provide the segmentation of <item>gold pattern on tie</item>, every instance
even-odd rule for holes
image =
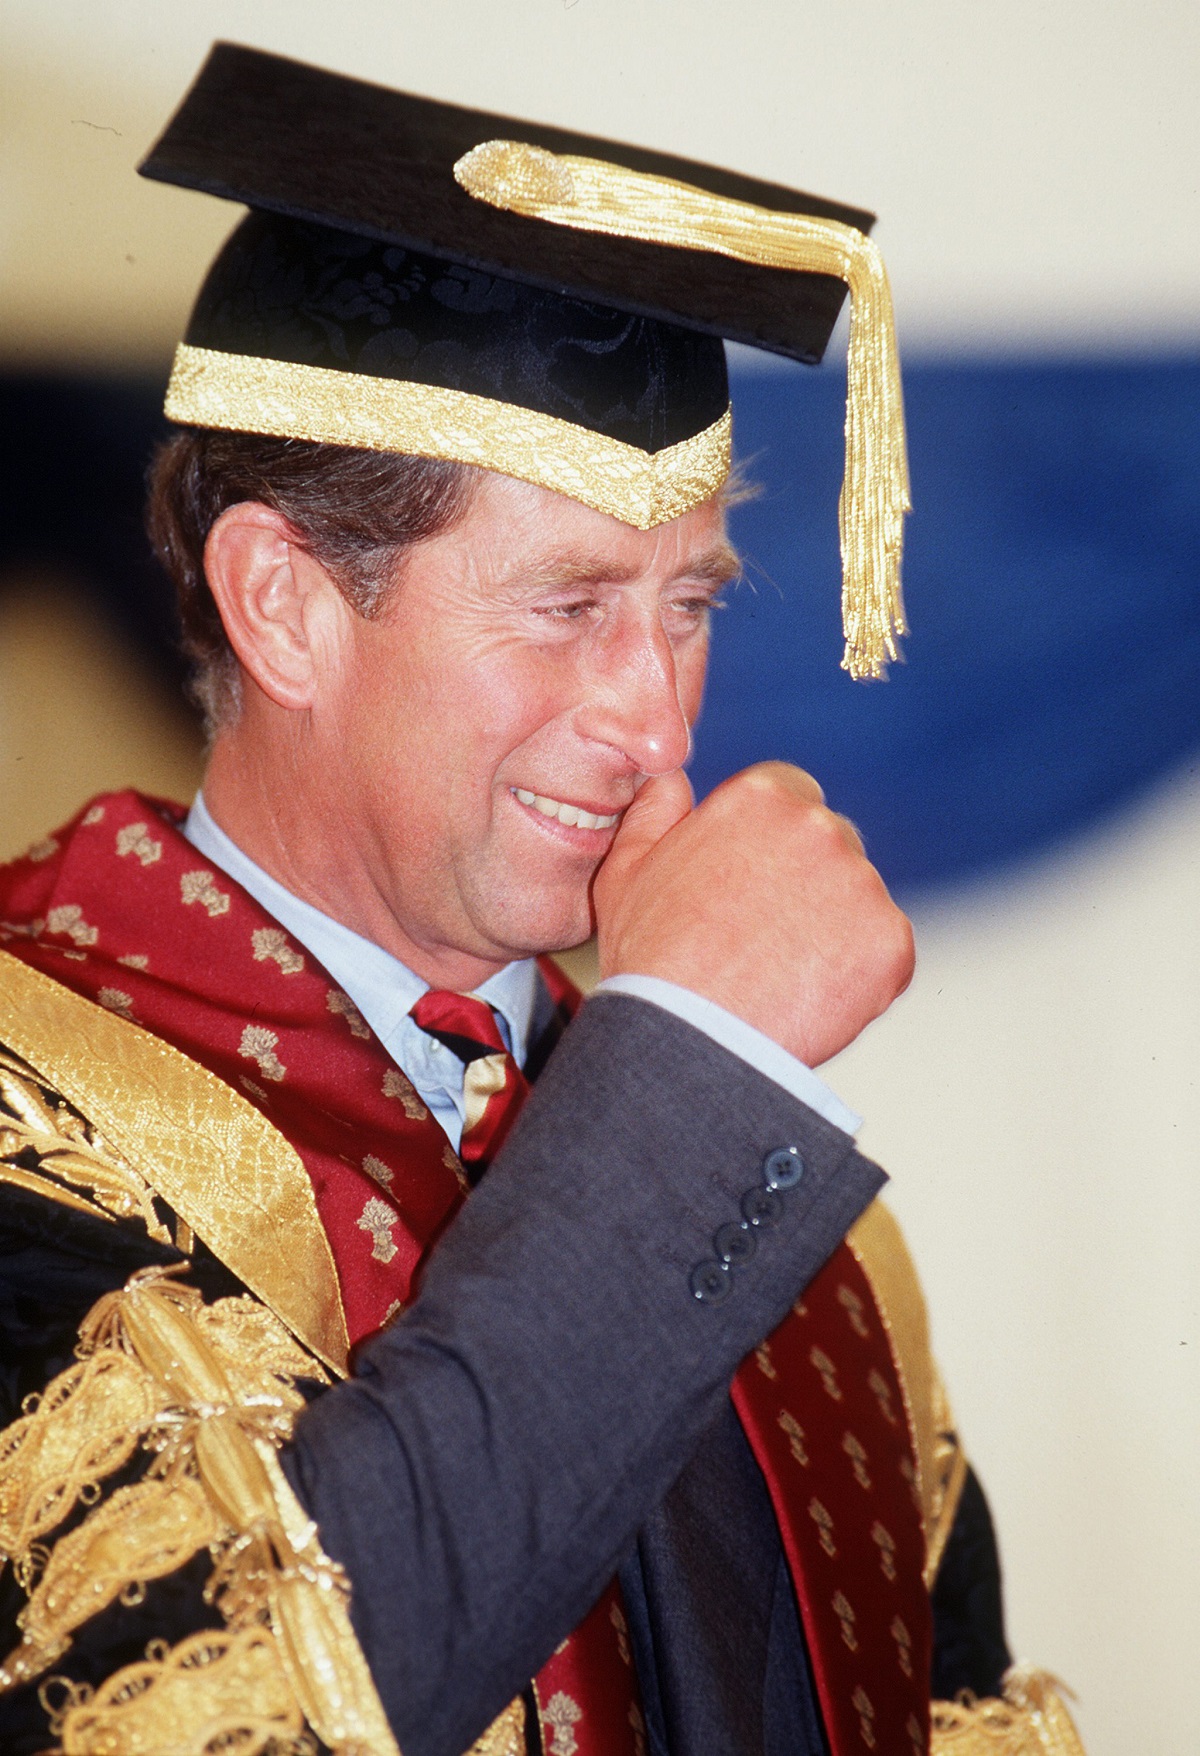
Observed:
[[[489,139],[465,154],[454,166],[456,180],[473,196],[493,206],[572,228],[721,254],[749,263],[841,277],[849,288],[851,301],[846,428],[846,467],[840,506],[845,652],[842,665],[856,678],[883,676],[889,660],[899,659],[898,637],[906,632],[900,585],[903,517],[911,507],[900,379],[889,285],[879,250],[865,235],[840,222],[772,210],[717,196],[674,180],[642,174],[601,160],[553,153],[525,143]]]
[[[420,997],[410,1012],[415,1023],[457,1055],[465,1067],[463,1086],[464,1123],[459,1155],[472,1185],[480,1179],[503,1142],[529,1092],[528,1082],[504,1043],[493,1008],[477,997],[432,989]]]

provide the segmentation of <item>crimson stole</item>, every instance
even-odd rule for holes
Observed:
[[[463,1201],[467,1178],[443,1131],[353,1005],[318,963],[234,881],[207,864],[181,833],[182,808],[125,791],[95,799],[64,828],[0,870],[0,945],[38,969],[168,1041],[251,1099],[294,1146],[307,1168],[336,1265],[352,1346],[404,1308],[422,1260]],[[917,1485],[901,1385],[870,1285],[850,1248],[842,1245],[777,1331],[737,1374],[733,1399],[770,1490],[797,1593],[832,1756],[878,1748],[889,1755],[927,1750],[931,1635]],[[548,1756],[641,1756],[645,1741],[622,1606],[615,1583],[538,1677],[536,1684]],[[548,959],[541,970],[564,1020],[580,997]]]

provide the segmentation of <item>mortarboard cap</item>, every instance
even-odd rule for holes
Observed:
[[[165,411],[178,422],[449,458],[531,480],[645,529],[679,515],[719,491],[729,471],[731,423],[722,336],[815,364],[822,357],[848,285],[853,297],[842,536],[848,667],[855,675],[880,675],[903,627],[898,573],[901,518],[907,503],[900,396],[885,274],[867,235],[873,215],[710,166],[389,90],[240,46],[217,44],[173,119],[140,168],[144,175],[244,203],[251,208],[208,274],[174,365]]]

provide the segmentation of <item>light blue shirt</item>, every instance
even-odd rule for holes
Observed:
[[[182,831],[202,854],[250,893],[329,973],[348,996],[458,1149],[464,1118],[464,1065],[455,1054],[413,1022],[410,1010],[429,985],[393,955],[291,893],[247,856],[215,822],[198,793]],[[619,974],[600,983],[593,997],[622,992],[672,1012],[766,1075],[837,1127],[853,1135],[862,1121],[807,1067],[770,1038],[720,1006],[684,988],[655,977]],[[497,1012],[501,1031],[518,1064],[524,1066],[540,978],[534,958],[512,962],[473,991]]]

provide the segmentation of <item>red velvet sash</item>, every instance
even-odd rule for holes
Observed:
[[[180,833],[181,809],[127,792],[100,797],[55,835],[0,871],[0,945],[33,966],[161,1036],[249,1097],[296,1148],[308,1170],[336,1264],[352,1344],[373,1332],[408,1301],[420,1262],[462,1202],[466,1180],[439,1126],[329,975],[236,883],[208,865]],[[843,1245],[767,1345],[737,1375],[733,1397],[771,1492],[793,1575],[833,1755],[872,1749],[905,1755],[928,1747],[929,1606],[921,1579],[922,1537],[902,1390],[869,1285],[851,1252]],[[536,1684],[548,1756],[643,1756],[645,1741],[623,1611],[615,1585],[541,1672]],[[542,971],[565,1016],[580,998],[547,960]]]

